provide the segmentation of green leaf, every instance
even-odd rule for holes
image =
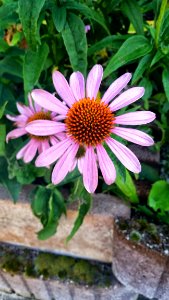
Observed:
[[[34,50],[36,49],[37,43],[39,43],[38,21],[39,16],[45,2],[45,0],[37,0],[39,1],[31,0],[18,0],[19,10],[19,15],[22,25],[25,36],[28,44],[31,49]]]
[[[61,32],[64,28],[66,21],[66,8],[62,6],[63,7],[59,7],[55,5],[53,5],[52,10],[52,16],[54,24],[58,32]]]
[[[147,54],[152,50],[152,46],[149,42],[144,36],[138,36],[140,35],[136,36],[133,36],[127,39],[122,45],[118,51],[110,60],[104,72],[104,78],[105,78],[113,72],[122,66],[129,63],[133,62],[134,60],[139,58]]]
[[[83,21],[79,17],[74,14],[70,13],[72,14],[69,14],[68,20],[65,26],[65,28],[62,32],[62,35],[66,49],[68,53],[71,64],[74,71],[81,71],[84,75],[86,74],[87,64],[87,43],[84,25]]]
[[[16,14],[17,6],[17,2],[13,1],[8,2],[10,3],[5,3],[3,0],[4,3],[0,7],[0,30],[5,29],[11,24],[16,23],[18,19],[17,12]]]
[[[66,212],[64,201],[64,199],[62,195],[59,191],[55,189],[55,191],[51,193],[50,197],[48,201],[48,217],[47,222],[44,227],[43,229],[38,232],[38,238],[41,240],[45,240],[52,236],[56,233],[57,227],[59,223],[59,220],[62,214]]]
[[[76,10],[82,14],[85,15],[86,18],[91,19],[92,19],[98,23],[105,29],[108,34],[110,33],[108,28],[107,27],[106,22],[103,16],[98,12],[90,8],[86,5],[81,3],[79,3],[75,1],[66,1],[64,4],[65,7],[72,10]]]
[[[8,177],[7,166],[7,162],[5,158],[4,157],[0,157],[0,183],[4,185],[8,191],[14,202],[14,203],[18,200],[21,189],[21,185],[14,179],[9,179]]]
[[[6,135],[6,125],[2,124],[0,124],[0,156],[5,156],[5,149]]]
[[[69,173],[68,174],[61,183],[60,183],[56,186],[62,186],[71,182],[74,182],[80,175],[81,177],[80,171],[79,173],[78,168],[75,168],[74,171],[73,171]]]
[[[5,52],[9,47],[7,43],[2,39],[0,39],[0,52]]]
[[[165,56],[164,53],[161,52],[161,50],[158,50],[152,60],[150,67],[151,67],[158,62]]]
[[[17,77],[22,78],[22,62],[20,58],[16,57],[13,57],[7,56],[1,60],[0,63],[0,73],[1,77],[4,73],[6,73],[17,76]]]
[[[147,180],[151,182],[155,182],[155,181],[159,180],[159,173],[157,169],[149,165],[142,163],[142,169],[140,175],[139,173],[139,178],[142,179],[143,179]]]
[[[26,96],[32,89],[37,82],[40,76],[46,62],[47,57],[49,52],[49,48],[47,44],[42,44],[37,50],[36,52],[35,52],[31,50],[27,50],[27,51],[24,58],[23,69],[24,88]]]
[[[115,183],[121,191],[126,198],[131,202],[134,203],[138,203],[139,201],[138,196],[136,190],[136,188],[131,176],[127,170],[126,171],[126,179],[124,182],[120,173],[118,171]]]
[[[148,205],[156,211],[159,209],[162,211],[160,212],[165,212],[169,211],[169,183],[163,180],[159,180],[153,184],[148,197]]]
[[[142,76],[144,72],[148,69],[149,69],[150,63],[151,63],[152,55],[153,54],[148,54],[146,55],[142,58],[141,59],[139,62],[137,67],[133,75],[131,84],[135,84]]]
[[[82,224],[85,217],[89,210],[90,210],[92,202],[92,195],[86,191],[86,190],[82,182],[82,178],[79,178],[76,182],[74,186],[73,192],[71,194],[70,199],[78,199],[82,200],[82,201],[79,207],[78,214],[73,227],[71,231],[66,240],[67,242],[71,240],[72,238],[76,233]]]
[[[169,68],[164,68],[162,74],[162,80],[165,93],[168,101],[169,101]]]
[[[152,80],[151,82],[148,78],[144,77],[139,83],[139,87],[140,86],[145,88],[145,92],[143,96],[142,97],[144,101],[144,105],[145,109],[149,109],[149,103],[148,99],[151,97],[153,89]]]
[[[128,18],[133,25],[137,33],[142,35],[144,34],[143,27],[143,18],[140,7],[136,1],[134,0],[126,0],[122,2],[122,6],[121,7],[122,11]]]
[[[3,117],[7,103],[9,102],[7,100],[0,108],[0,119]]]
[[[99,51],[100,51],[104,48],[108,47],[112,47],[110,48],[113,49],[118,50],[126,38],[126,36],[121,36],[111,35],[113,36],[109,36],[97,42],[88,49],[88,56],[90,56],[94,54]]]

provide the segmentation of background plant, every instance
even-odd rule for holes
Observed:
[[[144,86],[146,91],[143,100],[132,106],[131,111],[141,108],[152,110],[157,113],[157,120],[149,127],[141,126],[144,130],[155,136],[156,144],[150,151],[163,153],[164,158],[163,163],[164,173],[159,172],[151,166],[144,164],[141,174],[136,177],[131,177],[130,173],[112,156],[118,174],[115,184],[111,186],[107,186],[103,183],[101,177],[98,192],[106,192],[118,195],[131,202],[132,206],[152,216],[157,216],[163,221],[169,223],[167,193],[169,187],[167,173],[169,169],[168,158],[168,145],[169,85],[169,6],[166,0],[155,0],[151,1],[141,0],[113,0],[107,1],[95,0],[68,1],[60,0],[0,0],[0,7],[0,133],[0,181],[9,191],[14,201],[18,199],[20,191],[23,185],[32,183],[36,184],[36,190],[31,194],[33,212],[41,221],[43,228],[38,234],[39,239],[45,239],[54,234],[56,230],[60,216],[66,213],[66,204],[78,199],[79,203],[79,214],[68,239],[72,237],[78,229],[91,206],[92,196],[84,190],[79,172],[76,170],[67,176],[61,184],[55,187],[50,184],[50,171],[43,168],[36,168],[33,163],[25,165],[21,160],[17,161],[15,157],[17,152],[25,143],[24,139],[11,140],[10,145],[5,144],[6,131],[10,131],[11,125],[5,117],[5,113],[16,114],[16,100],[27,104],[27,95],[34,87],[42,88],[54,93],[51,77],[53,68],[59,69],[66,77],[73,71],[79,70],[85,75],[90,68],[96,63],[102,64],[104,68],[104,89],[116,78],[127,71],[134,73],[131,85]],[[135,183],[140,180],[147,180],[153,185],[148,198],[148,202],[142,202],[138,195]],[[63,187],[67,189],[70,195],[68,199],[63,198]],[[86,34],[84,29],[88,23],[92,29]]]

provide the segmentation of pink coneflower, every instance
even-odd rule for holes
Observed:
[[[144,93],[144,87],[134,87],[127,90],[117,96],[129,82],[131,78],[131,73],[126,73],[113,82],[104,94],[102,99],[97,98],[98,93],[103,74],[103,70],[101,65],[95,65],[91,70],[88,75],[85,89],[85,81],[83,75],[79,72],[74,72],[70,77],[70,83],[68,83],[63,75],[58,71],[54,71],[53,76],[53,82],[57,92],[63,101],[58,99],[48,92],[41,89],[36,89],[32,91],[32,97],[36,103],[47,109],[57,113],[57,118],[61,120],[60,127],[56,125],[57,130],[66,134],[64,139],[39,155],[36,161],[36,166],[47,166],[57,161],[52,174],[52,180],[53,184],[57,184],[63,180],[66,175],[78,165],[79,171],[82,172],[84,185],[88,192],[94,192],[98,184],[98,166],[100,169],[104,179],[107,184],[111,184],[115,181],[116,175],[116,171],[113,163],[105,149],[106,144],[125,167],[134,173],[138,173],[142,170],[140,164],[134,153],[124,145],[114,138],[117,135],[131,142],[144,146],[149,146],[154,144],[153,140],[150,136],[143,132],[135,129],[119,127],[117,125],[137,125],[149,123],[154,120],[155,114],[149,111],[145,111],[131,112],[116,116],[115,112],[120,109],[134,102],[142,97]],[[37,120],[27,124],[26,129],[29,132],[38,136],[51,135],[55,126],[55,121]]]
[[[28,96],[29,102],[29,106],[26,106],[20,103],[17,103],[17,108],[20,114],[16,116],[7,115],[8,119],[15,122],[14,124],[17,128],[9,132],[6,138],[7,143],[10,139],[14,139],[24,135],[28,135],[30,140],[16,155],[17,159],[23,158],[24,163],[29,163],[35,156],[38,150],[39,154],[50,147],[50,145],[55,145],[58,141],[63,138],[63,134],[58,134],[57,137],[55,136],[56,132],[60,131],[60,125],[62,130],[64,129],[63,124],[56,122],[57,118],[56,117],[56,113],[52,113],[45,110],[35,102],[33,106],[32,100],[30,95]],[[53,121],[53,130],[51,127],[51,135],[37,136],[31,134],[26,131],[26,126],[31,122],[37,120],[41,121],[46,120]],[[60,139],[58,139],[59,135],[60,135]]]

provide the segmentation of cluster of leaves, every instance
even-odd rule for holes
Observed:
[[[41,240],[47,238],[55,233],[60,216],[66,213],[66,203],[79,199],[79,212],[73,228],[68,238],[72,237],[78,229],[91,206],[92,198],[85,190],[77,170],[71,174],[57,187],[50,185],[50,170],[38,169],[32,164],[25,165],[20,161],[16,161],[15,157],[18,150],[23,145],[24,140],[11,141],[9,146],[5,144],[6,131],[10,131],[11,125],[5,118],[5,113],[16,114],[16,100],[27,104],[27,95],[34,87],[41,88],[54,92],[51,77],[52,69],[57,68],[67,77],[71,72],[79,70],[86,76],[88,70],[96,63],[101,63],[104,67],[104,83],[103,90],[117,77],[127,71],[133,73],[131,85],[144,86],[146,91],[143,97],[142,108],[151,110],[157,113],[157,120],[153,126],[141,127],[150,134],[157,134],[156,145],[151,150],[155,152],[160,151],[164,144],[168,144],[169,86],[169,8],[167,0],[116,0],[104,1],[80,0],[0,0],[0,166],[0,182],[7,187],[13,199],[17,201],[21,187],[25,184],[35,183],[38,187],[31,196],[32,200],[32,209],[34,213],[41,221],[43,228],[37,235]],[[152,166],[144,165],[142,172],[139,176],[134,178],[116,161],[115,157],[111,154],[117,170],[117,178],[115,184],[111,186],[106,186],[101,179],[98,191],[113,193],[119,195],[138,207],[151,213],[158,211],[160,218],[169,223],[168,212],[169,208],[167,198],[169,186],[166,180],[161,180],[159,173]],[[141,179],[148,180],[153,184],[149,195],[147,204],[142,204],[137,194],[135,182]],[[62,191],[63,185],[71,192],[68,201],[63,198]],[[92,29],[86,34],[84,29],[88,23]],[[130,111],[140,109],[140,105],[133,105]]]

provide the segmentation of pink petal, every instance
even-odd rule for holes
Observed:
[[[32,139],[31,139],[29,143],[27,144],[27,148],[25,152],[23,157],[23,161],[26,163],[28,163],[33,160],[33,159],[35,156],[38,149],[38,141],[36,141]]]
[[[112,111],[116,111],[136,101],[141,98],[144,94],[144,90],[145,91],[143,87],[133,87],[124,92],[113,101],[109,106],[111,110]]]
[[[141,170],[141,166],[139,161],[133,152],[125,146],[119,142],[115,140],[114,139],[109,137],[109,138],[106,139],[106,142],[107,144],[115,155],[126,168],[131,171],[135,173],[139,173]]]
[[[32,116],[33,113],[31,109],[23,104],[22,103],[18,103],[17,101],[16,106],[17,104],[17,108],[20,113],[20,114],[24,115],[28,117]]]
[[[64,120],[65,119],[65,115],[58,115],[52,118],[53,121],[57,121]]]
[[[39,142],[38,151],[39,155],[40,154],[50,148],[49,142],[46,140]]]
[[[147,134],[141,131],[135,129],[127,128],[116,127],[112,129],[112,133],[113,133],[131,142],[144,146],[150,146],[154,144],[154,142],[152,138]]]
[[[68,108],[59,100],[51,94],[48,92],[44,90],[40,89],[34,89],[31,94],[33,99],[37,104],[46,109],[50,111],[53,111],[59,114],[66,115]]]
[[[114,165],[112,161],[108,155],[106,151],[102,145],[99,145],[96,147],[97,151],[97,155],[100,168],[101,171],[105,182],[109,185],[113,183],[115,181],[116,177],[116,171]]]
[[[78,168],[80,173],[82,174],[83,172],[84,161],[84,157],[82,157],[78,159]]]
[[[22,136],[28,133],[26,131],[24,128],[18,128],[16,129],[15,129],[9,132],[6,137],[6,140],[7,144],[10,139],[14,139]]]
[[[97,65],[97,63],[91,70],[88,75],[86,84],[86,88],[87,98],[88,96],[91,100],[92,98],[96,99],[99,89],[103,75],[103,69],[101,65]]]
[[[59,142],[55,145],[51,147],[39,155],[37,159],[36,160],[35,164],[37,167],[46,166],[50,165],[63,155],[63,154],[72,143],[72,141],[71,140],[66,138],[66,139],[60,142]]]
[[[58,133],[56,132],[61,132],[65,130],[65,124],[63,123],[53,121],[49,120],[34,120],[36,121],[29,122],[26,126],[25,128],[28,133],[39,136],[48,136],[54,134]]]
[[[89,193],[94,193],[95,189],[96,190],[98,183],[98,170],[96,160],[96,156],[92,147],[88,147],[86,150],[85,157],[84,156],[83,174],[83,182],[86,189]]]
[[[58,140],[53,134],[52,137],[51,135],[49,139],[52,146],[53,145],[54,145],[59,142],[59,138]]]
[[[75,101],[75,99],[71,89],[67,81],[63,75],[58,71],[54,71],[52,75],[53,81],[53,83],[57,92],[62,99],[66,102],[69,107],[71,107]]]
[[[32,100],[31,94],[29,92],[28,97],[29,105],[32,112],[36,112],[35,111]]]
[[[85,98],[85,86],[84,77],[82,73],[80,72],[74,72],[70,77],[70,86],[73,92],[75,98],[78,102],[81,99]]]
[[[149,111],[139,111],[137,112],[131,112],[115,117],[115,119],[114,123],[124,125],[139,125],[146,124],[151,122],[155,119],[156,115],[153,112]]]
[[[52,173],[52,182],[53,184],[57,184],[61,182],[66,176],[69,171],[70,167],[70,164],[72,167],[72,161],[74,161],[76,155],[78,150],[79,146],[77,143],[73,143],[67,150],[63,155],[58,161],[55,166]]]
[[[73,161],[72,159],[72,162],[69,166],[69,172],[72,172],[75,168],[77,164],[77,160],[75,157]]]
[[[30,141],[25,145],[25,146],[20,149],[16,156],[17,159],[21,159],[24,155],[28,147],[29,147]]]
[[[102,102],[107,103],[108,103],[116,96],[117,96],[128,83],[130,80],[132,76],[131,73],[125,73],[112,83],[105,93],[102,98]]]

